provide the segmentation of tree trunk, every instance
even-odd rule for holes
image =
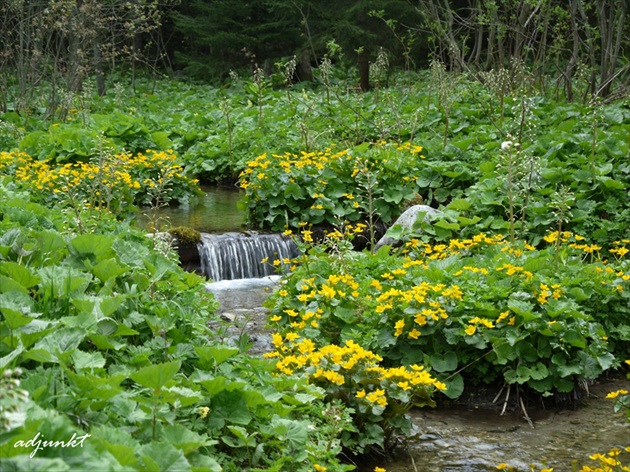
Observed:
[[[313,81],[313,74],[310,62],[310,54],[308,50],[303,50],[300,54],[295,74],[298,81]]]
[[[363,48],[361,48],[358,55],[358,62],[360,82],[360,89],[364,92],[370,90],[369,67],[369,63],[367,54]]]

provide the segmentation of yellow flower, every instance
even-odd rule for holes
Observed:
[[[386,469],[381,467],[375,467],[374,472],[386,472]]]
[[[292,341],[298,338],[299,338],[299,336],[298,334],[293,332],[290,332],[286,334],[285,339],[288,341]]]
[[[274,346],[278,347],[282,345],[283,343],[283,339],[282,335],[278,333],[274,333],[272,336],[272,341],[274,345]]]
[[[395,333],[394,333],[396,337],[400,336],[402,333],[405,325],[405,321],[402,319],[400,320],[398,320],[395,324]]]
[[[314,468],[316,472],[326,472],[324,471],[329,470],[325,467],[321,466],[318,464],[314,464]]]
[[[609,394],[605,397],[608,399],[613,399],[619,396],[620,395],[627,395],[629,391],[622,389],[616,391],[608,393]]]
[[[357,392],[356,395],[357,398],[363,398],[367,395],[366,394],[365,390],[361,390]]]
[[[476,331],[476,326],[474,325],[470,325],[466,328],[465,333],[468,335],[473,335]]]
[[[418,338],[421,334],[421,332],[414,328],[408,335],[409,337],[414,339],[418,339]]]
[[[201,418],[206,418],[211,408],[203,406],[198,408],[198,413]]]
[[[270,318],[270,321],[275,322],[279,321],[283,318],[279,315],[275,315]]]

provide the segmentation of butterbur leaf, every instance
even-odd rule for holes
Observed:
[[[10,308],[6,306],[0,306],[0,311],[5,319],[4,323],[10,330],[14,330],[22,326],[29,324],[33,319],[32,317],[23,315],[20,311]]]
[[[149,249],[138,242],[134,242],[121,239],[116,239],[112,245],[113,248],[122,263],[132,267],[143,267],[145,258],[150,254]]]
[[[161,472],[183,472],[192,471],[191,465],[187,460],[182,451],[177,449],[171,443],[161,441],[159,442],[152,442],[141,447],[137,453],[143,463],[144,467],[140,466],[140,470],[148,472],[160,471]]]
[[[19,283],[13,279],[4,275],[0,274],[0,293],[20,292],[28,295],[28,290],[23,286]]]
[[[178,372],[181,366],[181,361],[174,361],[174,362],[152,365],[142,368],[130,376],[130,378],[142,386],[156,390],[158,390],[165,386]]]
[[[194,453],[189,457],[189,461],[192,467],[193,472],[219,472],[224,471],[220,464],[210,457],[205,454],[200,454]]]
[[[116,458],[121,465],[126,466],[134,466],[138,461],[136,455],[136,451],[140,447],[138,442],[128,433],[118,428],[114,428],[106,426],[99,426],[92,429],[91,433],[92,435],[90,439],[97,447],[105,449]]]
[[[151,133],[151,137],[160,150],[166,150],[172,147],[172,143],[167,132],[163,131],[156,131]]]
[[[472,205],[473,204],[469,201],[464,199],[455,199],[451,201],[447,207],[448,209],[460,211],[465,211],[469,209]]]
[[[219,443],[217,441],[208,439],[207,435],[200,435],[179,424],[170,425],[163,429],[161,435],[161,439],[171,444],[182,451],[186,455],[203,447]]]
[[[290,444],[292,448],[299,449],[304,447],[308,438],[308,431],[307,426],[304,422],[282,418],[277,416],[274,416],[271,421],[271,427],[277,438],[284,442]]]
[[[24,351],[24,347],[20,339],[17,346],[8,354],[6,356],[0,357],[0,370],[5,369],[7,365],[8,365]]]
[[[65,327],[54,331],[36,343],[33,348],[25,354],[25,357],[42,362],[56,362],[58,357],[65,358],[69,358],[83,340],[86,334],[85,329],[77,328]]]
[[[124,265],[119,264],[115,258],[110,258],[102,260],[91,269],[95,276],[104,282],[111,278],[114,278],[128,271],[128,267]]]
[[[106,361],[100,352],[91,352],[89,353],[76,349],[73,353],[71,357],[74,362],[74,368],[77,370],[90,369],[101,368],[105,366]]]
[[[109,236],[88,233],[77,236],[70,242],[70,249],[73,254],[80,257],[89,256],[94,256],[95,262],[99,262],[107,257],[112,255],[112,246],[113,238]]]
[[[30,269],[13,261],[4,261],[0,267],[0,273],[4,274],[15,281],[23,287],[27,289],[32,287],[38,284],[40,280],[38,276],[31,273]]]
[[[166,402],[173,404],[177,403],[183,407],[190,406],[202,401],[204,397],[201,393],[185,387],[180,387],[175,386],[163,389],[163,397]]]
[[[249,411],[245,402],[238,391],[230,392],[224,390],[212,398],[212,415],[208,422],[209,426],[213,428],[221,428],[226,424],[235,424],[246,425],[250,423],[252,419],[251,413]]]
[[[216,346],[195,346],[195,350],[200,359],[200,364],[210,366],[215,366],[236,355],[239,353],[239,349],[223,345]]]

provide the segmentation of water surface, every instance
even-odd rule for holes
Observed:
[[[245,213],[237,207],[238,201],[244,196],[241,190],[231,187],[202,186],[204,195],[199,197],[191,204],[169,205],[158,210],[142,209],[137,216],[139,225],[144,228],[155,227],[159,230],[163,230],[172,227],[184,226],[191,227],[201,232],[214,233],[220,233],[232,231],[240,231],[244,229],[245,221]]]

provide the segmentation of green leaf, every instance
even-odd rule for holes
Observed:
[[[532,379],[537,380],[537,381],[542,380],[548,376],[549,374],[547,367],[542,363],[538,361],[535,365],[530,368],[530,375]]]
[[[8,354],[0,358],[0,369],[4,369],[16,358],[24,351],[24,347],[20,339],[17,346]]]
[[[537,351],[529,341],[521,341],[515,345],[515,349],[518,357],[530,362],[535,362],[539,357]]]
[[[112,254],[112,250],[111,248],[114,238],[104,235],[98,235],[90,233],[86,233],[78,236],[70,241],[70,248],[72,253],[78,256],[83,256],[94,255],[97,262],[104,259]]]
[[[121,465],[126,466],[134,466],[138,461],[135,453],[139,448],[139,442],[133,438],[132,435],[120,428],[115,428],[103,425],[95,427],[91,430],[91,436],[90,441],[93,441],[105,449],[116,458]]]
[[[613,354],[609,352],[605,352],[597,357],[597,361],[603,371],[607,370],[613,366],[615,359],[614,355]]]
[[[351,308],[347,308],[340,306],[334,308],[333,315],[344,322],[350,324],[354,323],[357,318],[357,315],[355,310]]]
[[[585,338],[580,334],[576,331],[572,329],[568,329],[570,330],[565,331],[564,336],[563,334],[564,341],[571,345],[582,349],[586,349],[587,344]]]
[[[235,356],[240,352],[238,348],[236,348],[224,345],[216,345],[214,346],[195,346],[195,350],[200,359],[201,364],[207,366],[216,366],[228,359]]]
[[[74,360],[74,368],[77,370],[90,369],[101,368],[105,366],[106,360],[100,352],[92,352],[88,353],[81,351],[77,349],[73,352],[72,357],[73,362]]]
[[[276,415],[272,419],[270,425],[275,436],[283,442],[287,443],[294,449],[300,449],[305,447],[308,437],[307,423],[300,421],[282,418]]]
[[[111,278],[114,278],[128,271],[128,267],[120,264],[118,262],[115,258],[110,258],[102,260],[92,268],[93,274],[103,282],[105,282]]]
[[[163,389],[162,393],[165,401],[174,405],[177,404],[183,407],[191,406],[202,401],[205,397],[201,393],[185,387],[174,386]]]
[[[469,209],[471,207],[472,203],[469,201],[465,199],[455,199],[451,201],[451,202],[446,208],[453,210],[461,211],[465,211]]]
[[[447,380],[443,380],[446,384],[448,390],[441,392],[451,399],[455,399],[461,396],[464,390],[464,380],[460,373],[455,375],[456,376],[451,377]]]
[[[524,318],[525,321],[529,321],[539,316],[532,312],[533,304],[527,301],[520,300],[510,299],[507,304],[508,308],[518,315]]]
[[[252,416],[248,409],[244,400],[237,390],[232,392],[224,390],[212,398],[212,405],[211,403],[212,415],[208,422],[209,426],[213,428],[221,428],[226,424],[237,424],[246,425],[251,422]]]
[[[576,363],[570,363],[572,364],[558,365],[557,370],[561,378],[562,377],[567,377],[580,374],[582,369],[580,365]]]
[[[7,306],[0,306],[0,311],[5,319],[4,323],[10,330],[14,330],[20,327],[27,325],[33,321],[32,317],[23,315],[20,311],[10,308]]]
[[[0,266],[0,273],[4,274],[12,279],[23,287],[28,289],[36,285],[40,282],[40,278],[36,275],[32,274],[29,268],[12,261],[5,261]]]
[[[441,228],[449,230],[457,231],[461,229],[460,225],[456,223],[449,222],[443,219],[437,220],[433,225],[439,228]]]
[[[443,354],[437,353],[430,357],[430,364],[433,370],[440,373],[453,371],[457,368],[458,362],[457,354],[453,351],[449,351]]]
[[[64,327],[53,332],[36,343],[33,348],[25,354],[25,357],[34,359],[40,362],[52,362],[56,361],[57,357],[70,357],[74,351],[83,340],[86,334],[85,330],[80,328]],[[37,358],[31,357],[36,354]],[[42,351],[47,353],[43,355]]]
[[[191,466],[184,455],[182,451],[178,450],[175,446],[167,442],[162,441],[156,442],[155,441],[141,447],[138,454],[145,466],[143,470],[147,472],[153,472],[157,471],[162,472],[192,472]]]
[[[156,131],[151,133],[151,137],[160,150],[167,150],[172,147],[172,143],[169,137],[169,133],[165,131]]]
[[[174,361],[174,362],[152,365],[142,368],[130,376],[131,379],[142,386],[156,390],[158,390],[165,386],[179,371],[181,366],[181,361]]]
[[[0,275],[0,293],[19,292],[26,294],[28,294],[28,290],[18,282],[13,279],[1,274]]]
[[[284,196],[286,197],[291,196],[298,200],[303,198],[304,196],[304,192],[301,186],[294,182],[290,182],[286,187],[284,191]]]
[[[171,444],[187,455],[194,451],[195,451],[202,447],[206,447],[218,443],[218,441],[210,440],[208,439],[207,435],[200,435],[179,424],[166,426],[161,434],[161,439],[166,442]]]

